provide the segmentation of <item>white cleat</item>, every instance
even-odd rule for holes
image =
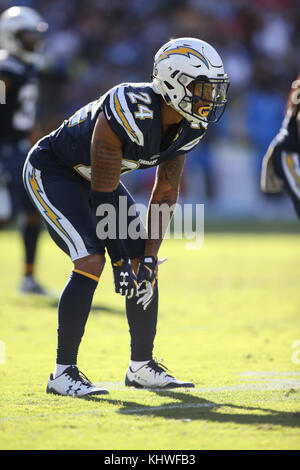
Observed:
[[[154,388],[161,389],[185,387],[186,388],[194,388],[194,383],[181,381],[170,375],[165,371],[169,370],[159,362],[152,359],[151,361],[144,365],[135,372],[129,367],[126,374],[125,381],[125,386],[131,386],[137,388]]]
[[[50,394],[60,395],[64,396],[81,397],[95,395],[105,394],[109,394],[108,390],[101,389],[92,384],[86,376],[82,372],[78,370],[77,366],[73,366],[68,367],[61,375],[54,379],[52,374],[50,374],[47,386],[46,392]]]

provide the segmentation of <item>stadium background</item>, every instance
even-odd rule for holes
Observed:
[[[284,114],[287,95],[292,81],[296,79],[299,70],[300,30],[300,2],[296,0],[185,0],[53,0],[19,0],[16,4],[35,7],[49,23],[45,49],[47,65],[42,81],[42,91],[38,123],[39,129],[34,139],[55,128],[78,108],[97,98],[108,89],[121,82],[132,81],[150,81],[154,54],[160,46],[172,37],[191,36],[197,37],[213,44],[222,57],[231,81],[228,106],[220,123],[211,127],[207,135],[197,149],[188,156],[182,189],[182,201],[204,203],[206,219],[230,219],[297,220],[288,196],[264,196],[259,187],[261,161],[269,143],[278,130]],[[145,199],[151,189],[155,169],[144,172],[135,172],[124,177],[128,185],[139,201]],[[15,4],[10,1],[0,0],[1,11]]]
[[[22,249],[17,230],[0,230],[0,257],[2,269],[0,288],[0,449],[11,450],[126,450],[165,449],[179,449],[300,450],[299,311],[300,260],[299,224],[287,196],[264,197],[259,188],[259,173],[262,156],[282,121],[289,86],[299,73],[300,29],[300,2],[289,0],[64,0],[0,1],[0,12],[16,3],[32,6],[44,15],[50,26],[46,41],[47,71],[43,78],[38,135],[55,128],[75,110],[121,81],[149,80],[154,52],[172,36],[197,36],[212,43],[220,51],[231,80],[230,103],[220,123],[211,127],[197,151],[188,155],[182,194],[184,202],[205,202],[205,249],[188,251],[181,240],[164,241],[161,256],[169,259],[161,268],[159,328],[154,352],[179,378],[196,381],[195,392],[124,390],[124,373],[128,365],[129,339],[122,297],[114,294],[112,273],[108,265],[96,291],[79,358],[79,366],[94,382],[110,387],[111,393],[107,399],[75,400],[45,394],[45,386],[55,360],[57,318],[57,299],[70,274],[72,263],[54,244],[46,232],[42,238],[37,268],[38,280],[56,297],[19,296],[16,291],[20,280]],[[149,195],[154,171],[133,172],[126,177],[135,195],[142,199]]]

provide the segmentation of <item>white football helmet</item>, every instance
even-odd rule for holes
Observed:
[[[199,121],[205,123],[218,121],[224,112],[227,101],[227,93],[229,85],[228,75],[224,73],[224,69],[222,61],[219,55],[211,45],[201,40],[193,38],[179,38],[170,41],[161,47],[155,55],[153,71],[153,88],[155,92],[161,94],[165,102],[191,123],[199,124]]]
[[[1,48],[5,49],[11,54],[19,58],[24,62],[28,64],[39,64],[41,57],[39,50],[41,46],[41,42],[42,34],[48,29],[48,25],[34,9],[27,7],[17,6],[13,6],[2,13],[0,17],[0,42]]]

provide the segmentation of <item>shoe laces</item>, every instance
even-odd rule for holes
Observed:
[[[79,370],[77,366],[71,366],[68,370],[67,372],[68,374],[74,382],[78,381],[82,383],[84,385],[91,388],[92,384],[85,374]]]
[[[164,359],[155,360],[157,359],[152,359],[152,360],[148,362],[146,366],[154,370],[155,374],[157,374],[159,375],[163,373],[170,377],[174,377],[166,372],[166,371],[170,371],[169,370],[166,366],[162,364],[163,360]]]

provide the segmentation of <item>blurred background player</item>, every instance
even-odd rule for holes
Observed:
[[[297,214],[300,219],[300,159],[299,155],[300,151],[299,128],[300,124],[300,73],[295,81],[293,82],[289,96],[285,116],[280,130],[270,144],[267,152],[264,157],[262,166],[261,183],[262,190],[267,193],[280,193],[284,187],[290,196]]]
[[[0,17],[0,76],[2,92],[0,110],[0,228],[7,225],[16,215],[22,215],[20,226],[24,249],[24,267],[23,278],[19,288],[21,292],[26,293],[46,294],[45,290],[39,285],[33,276],[38,238],[41,226],[41,217],[26,194],[22,181],[22,171],[26,155],[31,144],[29,140],[35,125],[36,109],[38,94],[38,72],[42,65],[42,56],[40,52],[43,41],[43,37],[48,25],[35,10],[27,7],[13,6],[2,13]]]

